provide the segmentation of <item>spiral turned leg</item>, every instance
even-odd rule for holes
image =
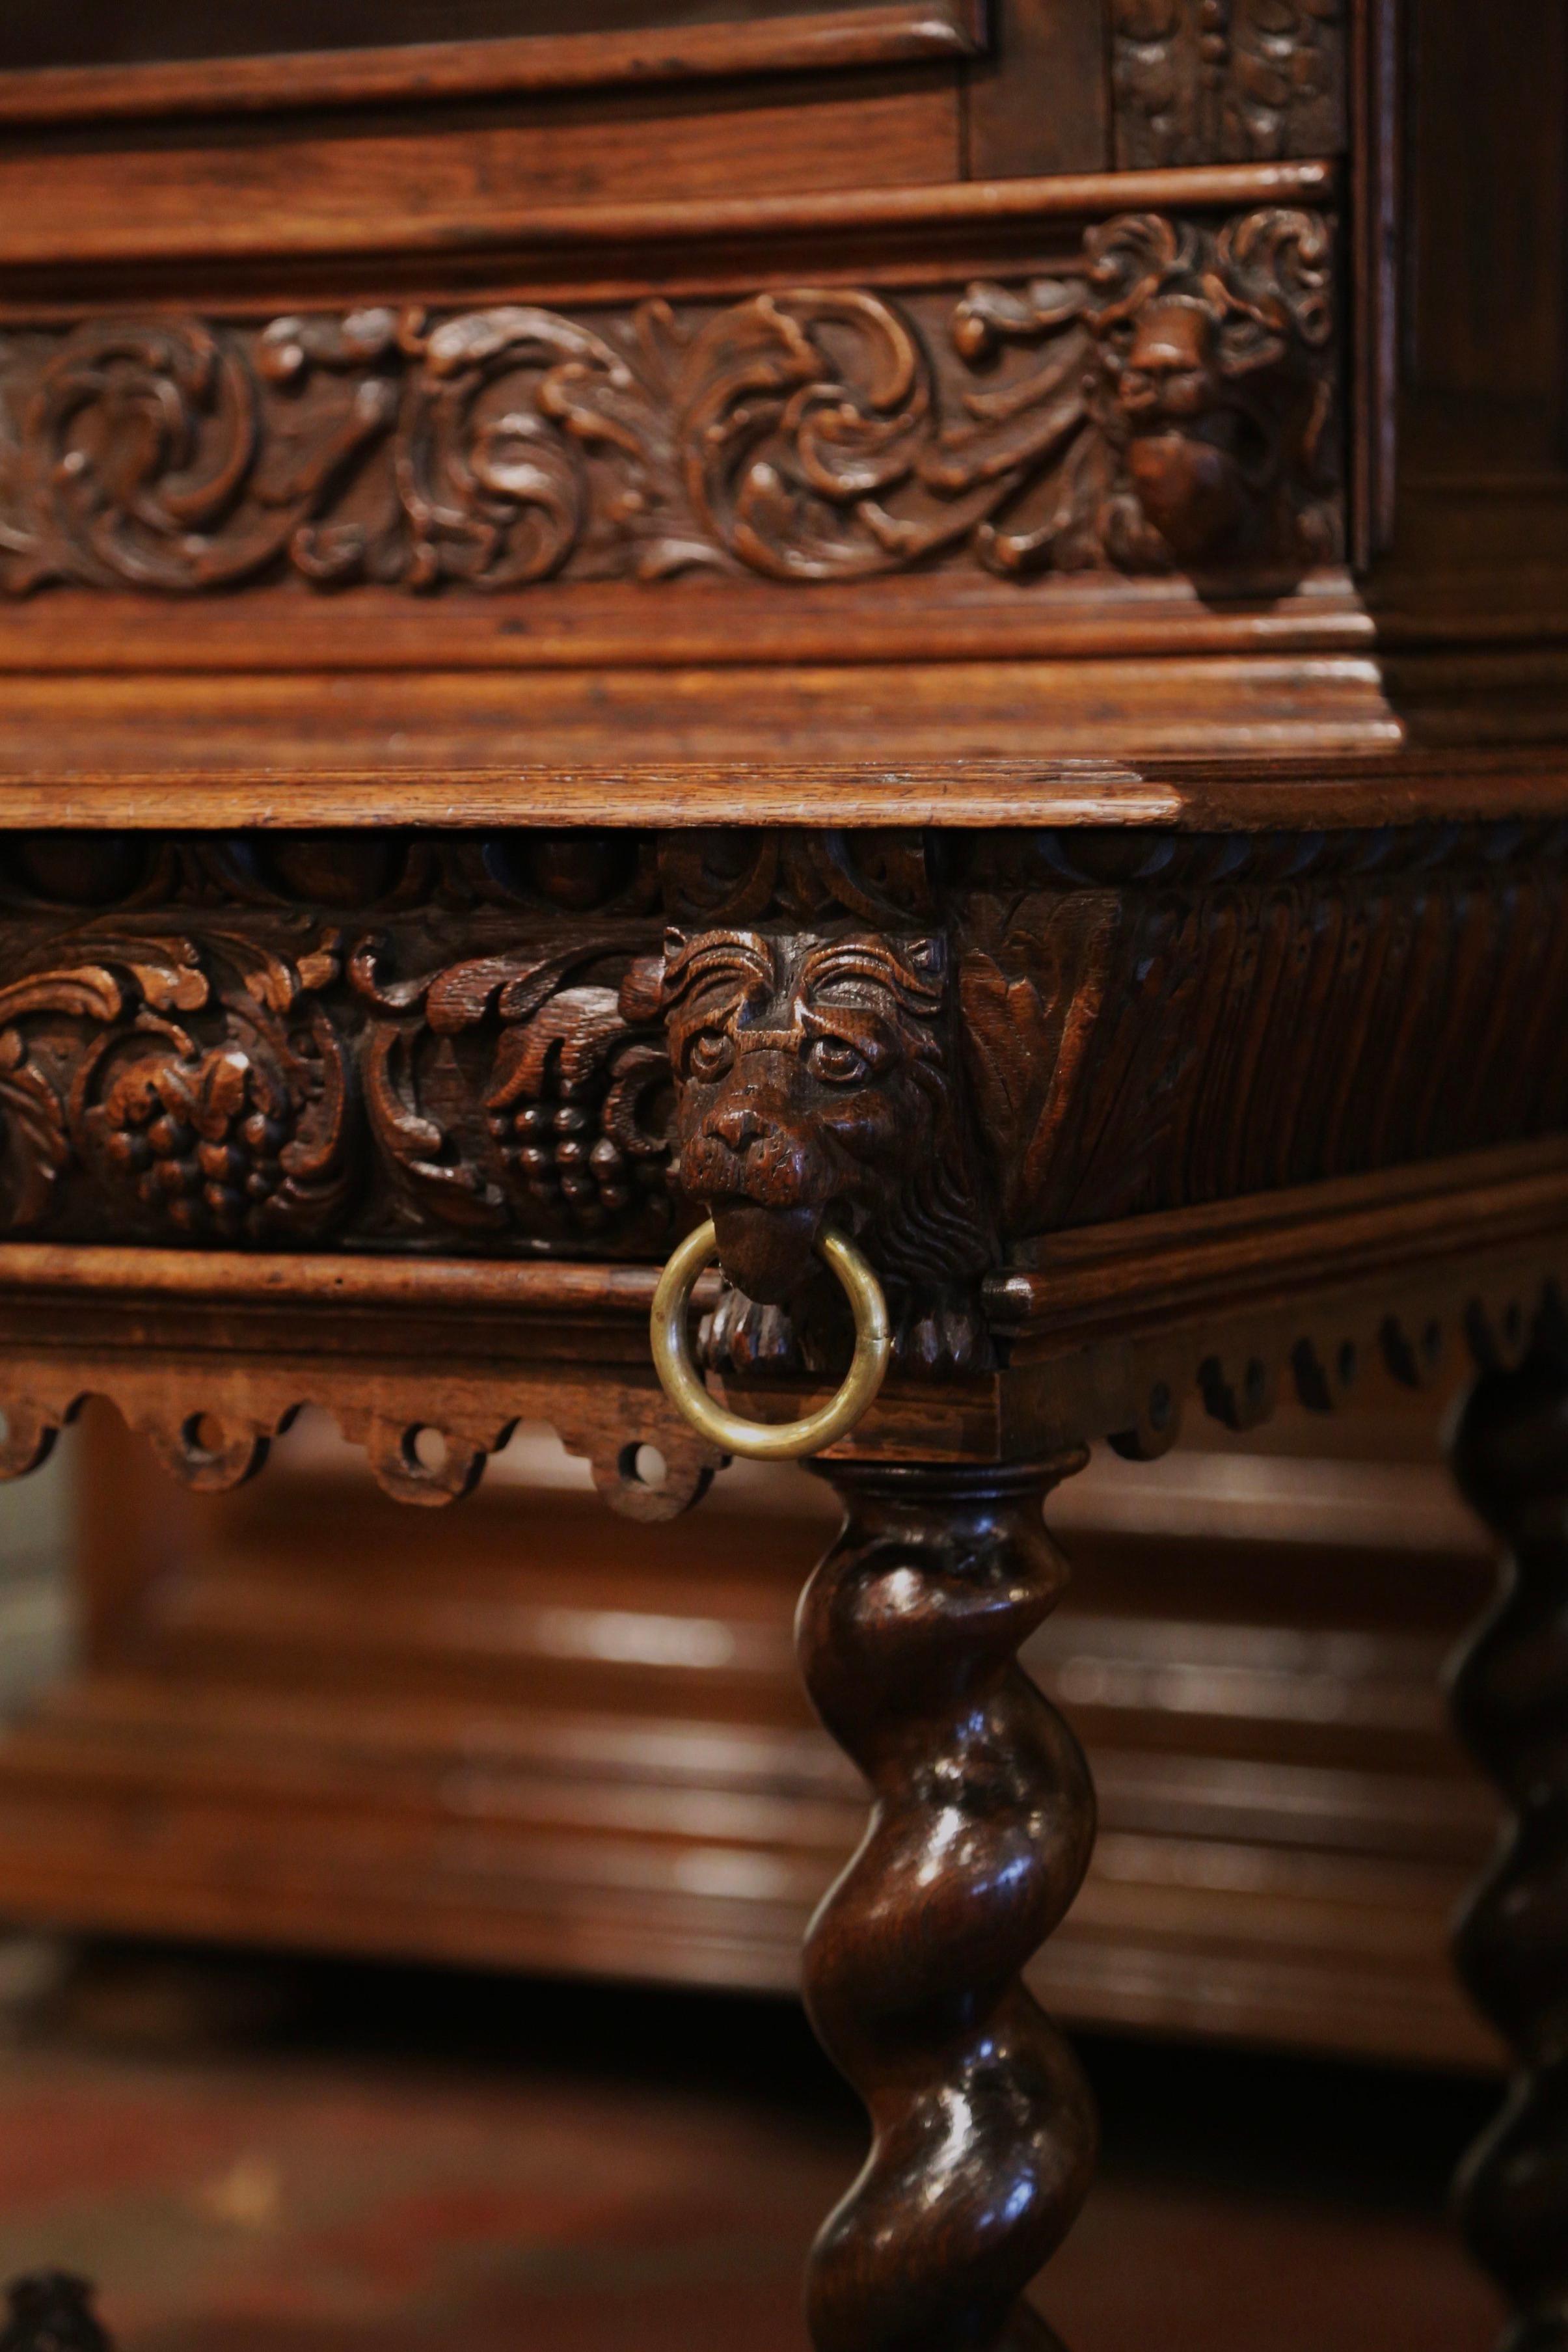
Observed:
[[[1464,1410],[1454,1444],[1454,1468],[1466,1496],[1510,1547],[1503,1596],[1457,1667],[1454,1687],[1455,1719],[1475,1756],[1508,1796],[1514,1817],[1498,1861],[1468,1906],[1458,1933],[1457,1958],[1468,1989],[1516,2052],[1521,2068],[1502,2115],[1468,2160],[1458,2187],[1461,2211],[1475,2256],[1502,2284],[1520,2314],[1504,2352],[1568,2352],[1568,1353],[1541,1346],[1515,1370],[1483,1374]]]
[[[845,1528],[803,1595],[797,1632],[806,1686],[827,1728],[867,1774],[875,1800],[868,1833],[810,1927],[805,1966],[805,2000],[819,2039],[868,2106],[874,2143],[862,2174],[820,2232],[810,2267],[807,2306],[816,2352],[1059,2352],[1056,2338],[1023,2299],[1028,2284],[1071,2225],[1089,2187],[1097,2140],[1092,2105],[1072,2054],[1023,1985],[1019,1972],[1072,1902],[1094,1840],[1094,1798],[1086,1763],[1071,1731],[1016,1664],[1016,1651],[1058,1601],[1067,1571],[1041,1521],[1042,1498],[1081,1458],[1022,1469],[826,1466],[847,1510]]]

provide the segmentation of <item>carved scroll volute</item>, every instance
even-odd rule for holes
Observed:
[[[988,1360],[976,1285],[996,1258],[993,1222],[963,1081],[949,941],[940,930],[731,929],[668,933],[658,987],[675,1082],[679,1186],[688,1201],[714,1220],[722,1270],[734,1289],[710,1318],[704,1337],[710,1360],[744,1370],[766,1364],[826,1370],[844,1352],[837,1298],[818,1277],[813,1249],[826,1220],[862,1247],[889,1294],[899,1355],[907,1368],[935,1371],[973,1370]]]
[[[36,322],[0,341],[0,597],[58,584],[182,597],[218,594],[292,573],[321,593],[366,588],[492,595],[545,593],[559,579],[672,583],[697,571],[791,588],[926,571],[1161,571],[1197,554],[1296,566],[1338,551],[1342,503],[1321,406],[1332,381],[1330,217],[1269,207],[1216,221],[1177,215],[1120,215],[1058,241],[1049,275],[917,288],[776,286],[731,299],[495,306],[435,317],[391,306],[224,321],[159,312]],[[1226,153],[1278,154],[1282,138],[1331,132],[1342,73],[1337,0],[1234,0],[1243,16]],[[1169,77],[1197,47],[1153,23],[1120,47],[1121,94],[1133,100],[1136,163],[1197,161],[1210,131],[1173,120]],[[1131,18],[1170,19],[1200,0],[1131,0]],[[1271,20],[1295,13],[1320,39],[1293,43]],[[1310,313],[1294,301],[1305,274],[1325,297]],[[1328,111],[1291,102],[1321,86]]]

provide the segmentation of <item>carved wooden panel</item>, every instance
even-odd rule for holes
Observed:
[[[1090,832],[1016,837],[1011,853],[984,846],[977,862],[1006,869],[1007,886],[965,898],[963,964],[966,1036],[983,1132],[1005,1134],[1013,1189],[1001,1202],[1005,1230],[1046,1229],[1237,1195],[1559,1129],[1568,1124],[1568,1034],[1553,1011],[1568,981],[1568,834],[1548,828],[1410,829],[1367,834],[1131,839]],[[1019,887],[1031,863],[1043,887]]]
[[[1337,558],[1343,541],[1335,404],[1333,228],[1320,213],[1270,207],[1212,223],[1129,214],[1090,227],[1042,274],[892,293],[859,286],[769,291],[733,300],[656,299],[601,308],[511,303],[441,316],[386,305],[232,324],[149,313],[11,329],[0,335],[0,589],[19,595],[54,583],[187,595],[283,579],[327,590],[365,581],[416,590],[516,591],[550,580],[667,583],[699,572],[807,584],[938,568],[1025,578],[1052,571],[1300,570]]]
[[[1347,0],[1113,0],[1113,77],[1117,163],[1126,168],[1333,155],[1346,143]]]
[[[963,835],[787,833],[8,836],[0,855],[0,1215],[6,1233],[268,1247],[380,1246],[662,1258],[689,1200],[751,1199],[766,1210],[854,1200],[895,1279],[968,1282],[1041,1234],[1568,1130],[1568,828],[1537,824],[1253,836],[1094,830]],[[779,1056],[763,1116],[738,1076],[759,1027]],[[900,1165],[900,1139],[920,1138],[920,1166]]]

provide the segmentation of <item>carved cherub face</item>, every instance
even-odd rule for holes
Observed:
[[[1121,407],[1133,431],[1177,428],[1214,409],[1225,397],[1224,379],[1219,366],[1214,318],[1206,305],[1178,297],[1150,301],[1135,317],[1131,342],[1116,373],[1116,394]]]
[[[876,1225],[918,1245],[921,1220],[909,1213],[911,1197],[942,1155],[942,1132],[951,1118],[945,943],[938,935],[773,936],[749,930],[668,937],[663,983],[671,1058],[679,1089],[678,1136],[681,1188],[713,1214],[726,1271],[752,1298],[784,1299],[805,1273],[818,1225],[826,1214],[850,1231]]]

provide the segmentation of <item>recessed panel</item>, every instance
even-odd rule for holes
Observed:
[[[701,24],[741,23],[795,14],[863,14],[865,0],[272,0],[241,10],[214,9],[210,0],[158,0],[130,9],[120,0],[82,0],[65,9],[48,0],[16,0],[0,13],[0,70],[224,58],[292,51],[384,47],[397,44],[650,29]]]

